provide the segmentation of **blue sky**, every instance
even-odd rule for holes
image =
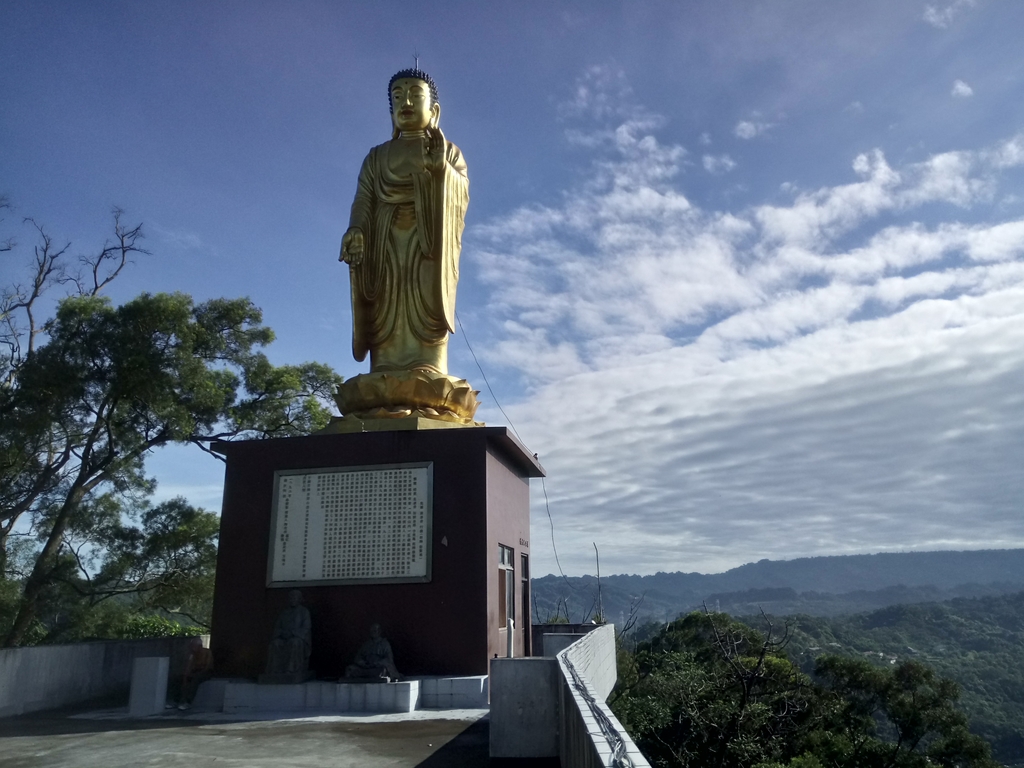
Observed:
[[[462,337],[451,339],[451,370],[483,390],[482,419],[503,424],[494,396],[550,472],[547,484],[561,565],[569,574],[592,571],[592,541],[600,545],[604,572],[715,571],[763,558],[889,551],[1024,546],[1024,59],[1019,50],[1024,4],[981,0],[507,3],[177,2],[1,2],[0,10],[0,189],[17,207],[2,225],[23,247],[0,265],[3,282],[12,280],[33,239],[19,217],[32,216],[83,253],[103,243],[114,204],[144,224],[150,251],[113,288],[117,301],[144,291],[186,291],[199,298],[248,295],[279,335],[269,354],[277,363],[321,360],[348,377],[366,369],[351,359],[347,273],[336,260],[360,164],[368,149],[390,137],[385,84],[414,54],[439,83],[442,128],[467,157],[471,182],[458,311],[495,392],[487,392]],[[150,462],[163,493],[218,508],[222,467],[204,455],[167,450]],[[532,546],[538,576],[555,568],[542,493],[535,486]]]

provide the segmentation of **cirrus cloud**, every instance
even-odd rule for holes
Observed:
[[[589,541],[607,542],[601,553],[613,569],[634,572],[719,569],[756,559],[889,550],[1024,546],[1021,516],[1024,401],[1018,382],[1024,373],[1024,219],[976,216],[996,199],[1003,173],[1024,163],[1024,133],[986,147],[937,153],[917,162],[893,164],[879,148],[853,158],[851,180],[798,194],[789,203],[766,202],[736,210],[711,210],[692,204],[679,185],[685,148],[659,140],[653,122],[624,119],[608,141],[595,141],[591,174],[555,205],[523,208],[467,231],[467,248],[489,288],[490,365],[525,383],[525,397],[504,408],[549,470],[548,490],[560,537],[562,563],[583,571],[589,566]],[[538,568],[554,566],[549,553],[537,548]]]
[[[944,7],[940,7],[932,5],[926,5],[923,15],[924,21],[936,28],[941,29],[948,28],[954,20],[964,12],[975,5],[975,0],[953,0],[955,1]]]

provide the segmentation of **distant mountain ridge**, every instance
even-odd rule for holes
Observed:
[[[803,558],[785,561],[760,560],[719,574],[661,573],[646,576],[630,575],[603,576],[601,580],[603,610],[609,621],[621,624],[640,595],[644,596],[638,614],[642,620],[667,620],[707,603],[708,607],[739,615],[755,612],[760,608],[773,613],[806,613],[812,615],[835,615],[878,609],[889,605],[1004,594],[1024,590],[1024,549],[890,553]],[[547,576],[532,581],[535,621],[566,613],[566,602],[571,620],[580,620],[597,610],[597,579],[592,576],[573,577]]]

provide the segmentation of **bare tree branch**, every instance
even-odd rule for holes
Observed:
[[[118,276],[126,264],[131,262],[131,255],[136,253],[147,254],[151,253],[136,243],[143,238],[142,223],[130,228],[121,223],[124,210],[116,206],[113,210],[115,240],[107,242],[99,254],[89,257],[80,257],[80,263],[89,271],[92,286],[86,289],[79,281],[78,286],[82,295],[96,295],[113,280]]]

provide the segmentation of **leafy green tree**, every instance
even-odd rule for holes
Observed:
[[[654,765],[751,766],[798,757],[797,736],[821,716],[818,697],[812,682],[789,661],[783,650],[785,638],[776,639],[770,623],[766,636],[722,614],[693,613],[668,625],[659,635],[639,645],[633,668],[627,667],[610,705],[646,756]]]
[[[58,583],[86,582],[89,600],[102,588],[118,595],[130,584],[154,604],[192,589],[174,560],[210,556],[175,544],[189,525],[209,527],[209,520],[186,512],[185,505],[161,505],[142,515],[141,530],[119,523],[129,509],[151,493],[155,482],[145,475],[145,459],[154,449],[171,444],[192,444],[208,452],[217,440],[309,434],[329,422],[331,393],[341,379],[326,365],[273,366],[259,349],[272,342],[273,332],[261,324],[261,311],[247,299],[219,299],[198,303],[185,294],[144,294],[117,307],[99,294],[134,252],[141,229],[126,230],[115,213],[115,241],[86,263],[86,276],[68,276],[60,261],[67,249],[54,249],[42,230],[29,287],[12,286],[2,293],[3,342],[8,346],[0,373],[6,384],[0,388],[0,551],[9,552],[8,541],[17,521],[27,516],[37,547],[20,582],[19,594],[4,645],[23,644],[48,590]],[[37,320],[39,300],[48,287],[73,284],[72,295],[59,302],[54,316],[40,326]],[[106,553],[90,564],[82,557],[93,547]],[[99,564],[94,577],[89,567]]]
[[[40,595],[36,616],[41,625],[34,634],[44,642],[67,641],[102,635],[123,636],[119,628],[132,617],[174,622],[176,617],[193,626],[208,627],[211,612],[219,521],[216,514],[191,506],[181,497],[128,514],[114,494],[104,494],[83,504],[65,532],[64,542],[51,573],[49,584]]]
[[[832,695],[835,706],[829,725],[808,735],[805,740],[807,749],[826,765],[861,766],[865,768],[923,768],[928,765],[993,767],[999,764],[991,760],[989,745],[981,738],[969,732],[966,716],[955,707],[960,694],[959,686],[953,681],[938,677],[932,669],[916,661],[904,661],[890,668],[877,667],[864,660],[838,656],[822,656],[816,664],[816,674]]]
[[[40,305],[52,289],[67,288],[73,296],[95,297],[115,279],[134,256],[149,253],[138,244],[142,236],[141,225],[132,228],[121,224],[122,211],[114,209],[114,239],[107,241],[99,252],[78,258],[81,269],[75,273],[67,264],[70,242],[59,247],[41,225],[28,217],[24,221],[38,235],[27,279],[0,287],[0,398],[17,390],[19,372],[26,361],[30,359],[45,329]],[[0,580],[6,578],[8,570],[9,539],[18,520],[32,505],[24,499],[32,496],[35,488],[45,486],[51,479],[49,469],[35,462],[35,455],[45,448],[45,414],[40,414],[34,432],[44,432],[39,444],[11,447],[0,437]],[[19,242],[11,236],[0,244],[0,253],[14,251]],[[0,196],[0,213],[13,208],[6,196]],[[33,437],[33,431],[23,430],[22,439]]]
[[[1024,592],[1015,594],[957,599],[940,603],[894,606],[862,614],[831,617],[797,616],[792,619],[793,635],[788,650],[806,672],[813,673],[815,660],[823,650],[855,656],[890,669],[892,661],[908,658],[924,662],[941,676],[957,681],[963,689],[957,705],[968,715],[971,731],[991,743],[994,758],[1007,765],[1024,765]]]

